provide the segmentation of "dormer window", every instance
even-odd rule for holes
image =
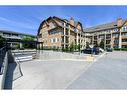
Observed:
[[[78,32],[78,29],[73,30],[76,32]]]
[[[117,27],[115,30],[114,28],[114,32],[117,32],[118,31]]]

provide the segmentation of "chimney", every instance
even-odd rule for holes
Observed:
[[[122,26],[123,22],[123,19],[122,18],[118,18],[117,21],[117,25],[118,27]]]
[[[70,19],[70,24],[74,26],[74,18],[72,16]]]

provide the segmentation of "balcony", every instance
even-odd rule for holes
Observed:
[[[16,39],[23,39],[21,37],[17,36],[7,36],[3,35],[5,36],[1,36],[5,38]]]
[[[127,42],[122,42],[122,45],[127,45]]]
[[[122,39],[127,39],[127,35],[122,35]]]
[[[121,30],[121,32],[127,32],[127,30]]]
[[[48,30],[52,30],[58,27],[54,26],[50,26],[52,27],[48,27]]]
[[[106,40],[111,40],[111,38],[106,38]]]

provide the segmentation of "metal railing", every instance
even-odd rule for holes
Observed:
[[[22,72],[20,63],[21,63],[19,58],[17,56],[18,61],[14,58],[17,65],[18,66],[19,74],[18,76],[13,79],[13,81],[23,76],[23,73]],[[15,52],[12,53],[14,54],[13,57],[15,57],[16,53],[15,55]]]
[[[0,75],[2,75],[4,70],[4,65],[6,64],[7,60],[7,51],[6,47],[4,47],[0,49]]]

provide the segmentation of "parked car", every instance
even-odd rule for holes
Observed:
[[[99,48],[95,47],[93,48],[88,48],[80,51],[83,53],[88,54],[93,54],[98,55],[100,53]]]
[[[97,55],[100,53],[99,47],[95,47],[93,48],[93,52],[96,56]]]
[[[92,54],[92,49],[90,48],[88,48],[80,51],[83,53],[88,54]]]
[[[114,50],[111,48],[106,48],[107,53],[108,52],[112,52]]]

